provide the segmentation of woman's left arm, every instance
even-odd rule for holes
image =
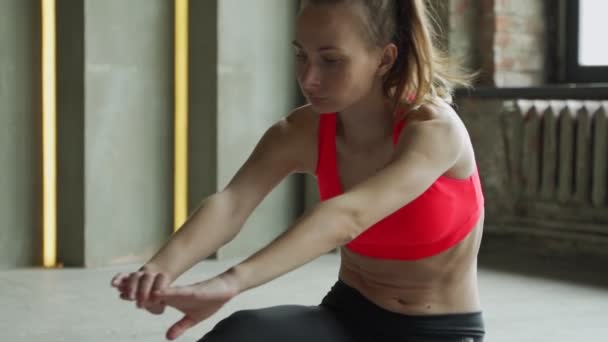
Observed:
[[[392,161],[383,169],[343,194],[321,203],[299,219],[284,233],[267,246],[237,265],[219,276],[234,286],[237,294],[268,282],[307,263],[328,252],[352,240],[375,223],[416,198],[429,188],[436,179],[450,169],[461,155],[465,141],[466,131],[455,115],[428,115],[419,120],[411,120],[402,132]]]
[[[460,155],[464,144],[464,129],[455,118],[445,116],[431,117],[427,119],[410,121],[401,134],[395,157],[389,165],[368,179],[343,194],[321,203],[294,223],[290,228],[271,243],[244,261],[215,277],[192,285],[167,288],[153,292],[154,298],[183,312],[184,316],[167,331],[167,338],[171,340],[176,338],[189,328],[212,315],[228,301],[240,293],[268,282],[309,262],[356,237],[373,224],[419,196],[441,175],[452,167]]]

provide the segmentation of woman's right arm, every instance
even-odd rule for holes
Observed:
[[[139,272],[128,275],[125,286],[129,286],[128,299],[134,300],[135,293],[145,292],[146,296],[155,281],[151,279],[140,281],[137,274],[142,276],[146,273],[162,273],[165,278],[162,282],[167,285],[175,280],[183,273],[199,262],[212,254],[236,236],[252,212],[260,203],[285,177],[294,172],[308,171],[314,163],[315,154],[310,154],[313,149],[310,128],[310,116],[305,109],[298,109],[284,119],[277,122],[266,131],[246,161],[223,190],[205,199],[180,228],[151,259],[142,266]],[[119,274],[112,281],[113,286],[119,287],[127,275]]]

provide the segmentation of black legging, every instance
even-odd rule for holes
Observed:
[[[418,316],[404,315],[388,311],[376,305],[368,300],[356,290],[339,280],[325,297],[319,306],[284,305],[254,310],[244,310],[236,312],[218,323],[216,327],[197,342],[273,342],[277,341],[302,342],[384,342],[483,342],[484,326],[481,312],[462,314],[453,314]]]

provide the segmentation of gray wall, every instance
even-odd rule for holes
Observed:
[[[127,261],[132,257],[134,261],[153,254],[172,228],[172,129],[173,108],[172,103],[172,36],[173,30],[171,2],[160,0],[108,0],[102,1],[90,0],[85,2],[85,115],[84,119],[85,223],[86,266]]]
[[[0,233],[0,268],[18,267],[41,263],[42,258],[41,231],[41,171],[40,66],[40,41],[39,37],[40,23],[39,2],[31,0],[1,0],[0,5]]]
[[[58,89],[57,98],[57,110],[59,114],[57,118],[58,142],[58,209],[58,252],[57,257],[60,262],[68,266],[83,265],[85,261],[84,224],[84,211],[85,205],[83,188],[84,184],[84,156],[85,152],[84,139],[84,93],[85,89],[84,76],[84,1],[59,1],[57,5],[57,85]]]
[[[267,128],[280,117],[284,116],[293,108],[296,101],[296,93],[291,42],[293,38],[293,26],[296,9],[294,1],[268,0],[243,1],[239,0],[223,0],[218,2],[218,128],[218,189],[223,188],[250,153],[257,142]],[[232,242],[220,250],[219,257],[244,256],[260,248],[287,228],[295,216],[298,209],[296,197],[296,177],[291,177],[271,193],[254,213],[239,236]]]
[[[117,263],[144,261],[157,249],[172,231],[172,151],[173,143],[172,68],[172,5],[164,1],[131,0],[127,2],[115,0],[111,1],[61,1],[57,6],[58,45],[58,261],[66,266],[96,266]]]
[[[189,84],[190,88],[189,101],[189,142],[188,199],[190,212],[196,209],[202,200],[217,191],[217,157],[218,153],[217,142],[217,114],[218,74],[217,70],[218,50],[218,30],[217,1],[191,1],[189,10],[190,14],[189,52]]]
[[[161,0],[129,0],[87,1],[65,0],[57,3],[58,219],[58,263],[68,267],[86,267],[145,262],[167,241],[173,228],[173,2]],[[190,1],[190,54],[189,209],[193,211],[204,198],[224,187],[249,155],[264,132],[271,124],[288,113],[298,103],[291,46],[296,1],[260,0],[248,2],[224,1]],[[41,266],[41,217],[40,36],[39,1],[3,0],[0,4],[0,237],[0,268]],[[286,229],[301,209],[301,177],[292,176],[271,193],[247,222],[242,234],[218,253],[218,257],[247,256],[264,245]]]

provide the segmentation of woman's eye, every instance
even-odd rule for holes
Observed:
[[[328,64],[335,64],[339,62],[339,59],[331,58],[323,58],[323,61]]]

